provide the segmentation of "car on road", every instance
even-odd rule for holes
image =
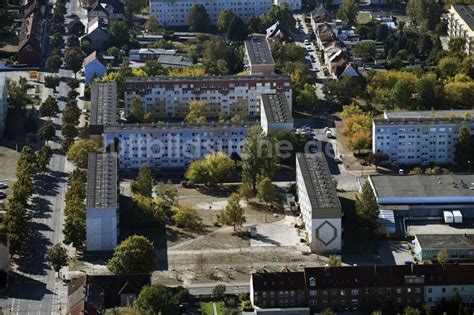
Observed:
[[[7,196],[7,194],[3,192],[0,192],[0,199],[5,199]]]
[[[4,182],[0,182],[0,189],[4,189],[8,188],[8,185]]]

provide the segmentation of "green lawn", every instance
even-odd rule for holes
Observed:
[[[201,302],[201,306],[202,312],[203,315],[213,315],[213,303],[211,302]],[[217,314],[219,315],[223,314],[224,304],[223,302],[216,302]]]

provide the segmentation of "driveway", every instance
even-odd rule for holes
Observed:
[[[407,242],[383,241],[379,241],[376,246],[377,246],[377,251],[380,258],[381,264],[386,265],[403,265],[407,261],[414,262],[410,252],[407,248]]]
[[[300,238],[297,233],[297,230],[294,226],[296,218],[292,216],[285,216],[285,218],[276,222],[270,223],[265,223],[256,225],[257,231],[257,236],[251,238],[251,243],[250,243],[252,247],[265,246],[292,246],[299,245]]]

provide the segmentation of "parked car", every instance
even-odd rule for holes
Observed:
[[[0,199],[5,199],[7,196],[7,194],[3,192],[0,192]]]
[[[8,185],[4,182],[0,182],[0,189],[4,189],[8,188]]]

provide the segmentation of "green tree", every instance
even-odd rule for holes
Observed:
[[[79,132],[77,128],[74,124],[64,124],[62,128],[61,132],[63,136],[65,141],[68,140],[70,145],[72,143],[74,139],[74,138],[78,136]],[[63,145],[63,148],[67,151],[69,147],[69,145],[66,149]]]
[[[356,23],[357,14],[358,10],[358,5],[356,1],[352,0],[343,0],[337,11],[337,17],[345,22],[350,25],[355,25]]]
[[[49,163],[51,158],[53,154],[53,152],[50,146],[46,145],[43,145],[39,152],[38,150],[37,157],[38,163],[40,170],[46,171],[48,168]]]
[[[59,277],[59,272],[61,268],[67,265],[69,258],[67,252],[67,250],[60,244],[62,243],[58,243],[49,248],[47,254],[45,258],[48,262],[58,274]]]
[[[378,210],[378,206],[377,201],[370,184],[367,180],[363,185],[361,194],[357,195],[356,200],[356,211],[358,215],[366,226],[370,231],[374,231],[377,227]]]
[[[370,61],[374,60],[376,52],[375,42],[371,41],[363,41],[356,43],[352,49],[353,54],[358,57],[362,58],[365,61]]]
[[[48,141],[52,139],[55,135],[56,130],[55,129],[54,123],[50,120],[47,121],[46,120],[38,131],[38,134],[43,140]]]
[[[210,104],[206,103],[205,101],[197,100],[192,100],[189,104],[189,110],[185,118],[185,121],[195,123],[199,123],[206,122],[206,116],[210,111]]]
[[[439,264],[443,264],[447,263],[448,259],[449,259],[449,255],[447,250],[445,249],[441,249],[438,253],[436,257],[437,261]]]
[[[156,266],[156,258],[153,243],[144,236],[132,235],[125,240],[116,248],[112,258],[109,260],[107,265],[110,271],[116,274],[122,274],[145,273],[151,272]]]
[[[248,202],[253,195],[253,191],[251,183],[247,182],[242,182],[242,183],[239,187],[239,188],[238,192],[241,197],[246,199]]]
[[[231,21],[228,27],[226,34],[227,38],[232,41],[243,41],[247,36],[247,28],[244,22],[239,16],[235,16]]]
[[[130,44],[129,28],[128,24],[124,21],[117,20],[112,22],[111,21],[109,28],[109,36],[110,46],[113,46],[119,48]]]
[[[27,93],[28,87],[27,81],[24,77],[20,77],[18,81],[9,80],[8,93],[8,97],[7,101],[9,108],[14,109],[12,110],[24,112],[28,104],[31,104],[31,100]]]
[[[327,101],[331,102],[335,102],[342,105],[347,105],[352,103],[352,99],[357,96],[361,94],[361,90],[359,86],[354,79],[348,77],[344,77],[338,80],[332,79],[327,80],[326,84],[324,85],[322,90],[325,95]]]
[[[133,193],[140,194],[147,197],[151,197],[152,196],[153,186],[154,179],[153,178],[150,167],[146,165],[145,165],[140,168],[137,178],[131,183],[131,189]]]
[[[139,122],[143,122],[144,120],[145,115],[145,111],[140,101],[140,97],[133,95],[131,99],[131,106],[130,111],[133,119]]]
[[[59,85],[60,81],[58,76],[45,76],[44,79],[45,83],[45,87],[52,89],[53,89],[54,92],[56,92],[56,89]]]
[[[187,171],[185,175],[186,179],[192,182],[197,183],[204,183],[209,186],[215,186],[222,183],[227,179],[228,179],[233,172],[235,168],[235,164],[225,153],[221,152],[217,152],[215,153],[206,155],[204,159],[195,161],[190,164]]]
[[[443,58],[442,58],[438,61],[437,68],[437,69],[439,73],[442,78],[448,78],[453,77],[458,73],[460,72],[462,66],[461,61],[457,58],[453,56],[448,56]]]
[[[168,207],[170,207],[175,204],[177,203],[178,197],[179,196],[178,191],[175,185],[171,182],[166,183],[160,182],[154,187],[154,192],[158,199],[159,198],[163,198],[165,201]]]
[[[62,64],[61,56],[60,56],[59,52],[55,53],[54,51],[46,60],[45,62],[45,66],[52,71],[56,73],[58,72]],[[57,43],[53,43],[57,48],[57,46],[62,44],[62,38],[60,34],[61,42]]]
[[[408,306],[404,309],[403,314],[404,315],[419,315],[421,314],[419,310],[413,307],[409,306]]]
[[[215,298],[220,300],[224,298],[226,290],[226,286],[222,284],[217,284],[213,289],[212,293]]]
[[[454,158],[455,162],[460,164],[465,167],[470,161],[474,164],[474,141],[472,138],[469,128],[465,126],[461,126],[458,130],[458,137],[457,142],[455,146]]]
[[[187,21],[190,26],[189,25],[189,30],[192,32],[206,32],[209,26],[210,22],[210,18],[205,8],[202,4],[195,4],[190,9],[188,14]]]
[[[282,3],[284,4],[278,5],[272,5],[272,6],[265,16],[265,27],[269,27],[278,21],[288,29],[291,30],[295,29],[296,21],[293,15],[293,11],[287,2]]]
[[[147,60],[142,68],[147,74],[149,76],[154,76],[165,75],[167,74],[167,70],[157,61],[153,60]]]
[[[342,266],[341,260],[336,256],[334,255],[330,255],[328,258],[328,259],[327,263],[329,267],[338,267]]]
[[[192,206],[187,204],[184,204],[177,207],[173,216],[173,220],[178,227],[188,229],[195,229],[199,228],[202,224],[202,220],[197,212]]]
[[[266,177],[264,177],[258,184],[257,196],[267,204],[267,205],[272,203],[276,197],[276,194],[274,186],[270,178]]]
[[[336,313],[329,308],[327,308],[323,310],[320,314],[321,315],[336,315]]]
[[[86,232],[85,219],[79,216],[75,215],[70,215],[66,217],[63,229],[64,239],[64,244],[72,244],[76,250],[80,251],[84,249],[84,245],[86,238]]]
[[[80,42],[78,37],[76,35],[72,34],[68,36],[67,41],[67,45],[70,47],[76,47],[80,46]]]
[[[248,136],[242,150],[242,181],[251,183],[254,191],[256,190],[257,179],[266,177],[271,178],[277,168],[278,158],[273,149],[275,140],[264,134],[262,128],[258,125],[250,128],[248,132]]]
[[[75,89],[79,88],[80,85],[80,81],[78,79],[74,78],[69,78],[66,83],[70,89]]]
[[[266,28],[265,27],[265,23],[262,18],[263,17],[253,16],[249,18],[247,25],[247,30],[249,34],[258,33],[265,33]]]
[[[6,205],[5,224],[6,229],[8,237],[10,248],[10,253],[12,256],[20,253],[27,238],[28,232],[28,226],[30,218],[26,211],[26,205],[19,201],[14,198],[8,200]]]
[[[455,53],[465,53],[466,41],[467,40],[463,37],[450,37],[448,44],[449,50],[450,52]]]
[[[417,108],[426,110],[432,108],[439,108],[441,105],[441,101],[438,96],[437,87],[437,80],[435,74],[426,74],[417,82],[416,89],[417,94],[416,95]]]
[[[129,19],[131,19],[133,14],[138,13],[148,4],[148,2],[144,0],[122,0],[123,3],[125,8],[125,12],[129,15]]]
[[[410,87],[406,81],[402,79],[402,80],[397,81],[394,87],[391,92],[391,101],[394,106],[400,108],[410,108],[411,99],[412,95],[412,92]]]
[[[54,116],[59,112],[59,108],[57,100],[52,96],[50,94],[45,101],[40,105],[39,112],[42,117],[46,116],[50,117]]]
[[[228,200],[226,207],[221,211],[220,215],[220,219],[223,224],[228,225],[233,225],[234,231],[236,231],[236,228],[242,226],[242,224],[246,222],[246,219],[244,215],[245,210],[240,206],[240,196],[236,193],[232,193]]]
[[[70,100],[66,105],[63,111],[63,124],[71,124],[76,126],[79,125],[79,121],[81,114],[81,112],[77,104],[77,100]]]
[[[412,0],[408,2],[406,10],[408,15],[420,26],[423,31],[434,30],[438,24],[440,20],[442,11],[442,6],[438,2],[431,0]]]
[[[157,284],[158,285],[146,286],[141,290],[136,302],[138,308],[147,314],[178,314],[178,304],[174,302],[174,298],[169,289],[163,285]]]
[[[303,87],[303,88],[298,94],[296,98],[296,101],[299,107],[304,108],[311,111],[315,111],[317,108],[319,101],[315,91],[315,88],[310,84],[306,83]]]
[[[218,17],[217,23],[217,27],[220,32],[222,32],[227,33],[228,29],[229,26],[232,20],[236,15],[230,10],[229,9],[225,9],[221,11]]]
[[[65,52],[64,59],[65,67],[73,71],[76,77],[77,72],[82,68],[83,58],[84,58],[81,47],[70,47],[72,48],[68,48]]]
[[[101,149],[94,141],[86,139],[81,139],[77,141],[72,145],[71,145],[67,153],[67,159],[75,165],[80,168],[87,168],[88,161],[88,157],[89,153],[100,153]]]
[[[17,163],[17,169],[16,174],[18,179],[26,178],[30,179],[36,174],[38,170],[37,157],[33,150],[30,146],[24,146],[20,154],[19,159]]]
[[[83,23],[81,22],[79,18],[76,18],[69,22],[69,23],[67,27],[68,29],[68,33],[71,34],[75,35],[78,37],[84,35],[85,28]]]
[[[166,220],[166,204],[165,200],[161,198],[157,198],[155,201],[150,197],[145,196],[140,194],[133,194],[132,198],[134,205],[140,212],[140,213],[144,214],[148,216],[152,215],[156,222],[160,224]]]
[[[151,15],[150,15],[146,22],[144,26],[148,33],[153,34],[155,34],[159,32],[160,30],[160,26],[155,16]]]

